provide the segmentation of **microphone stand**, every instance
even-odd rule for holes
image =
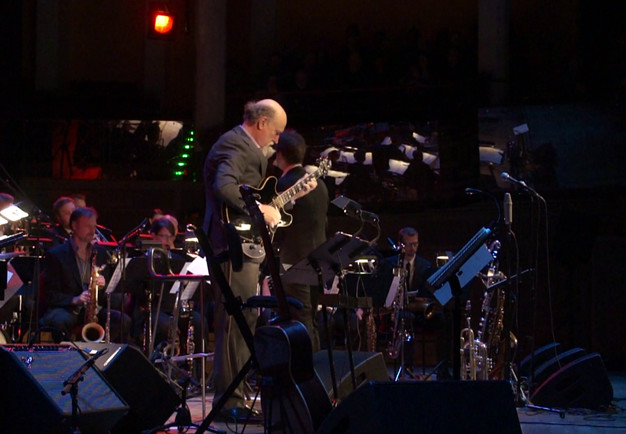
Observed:
[[[559,413],[560,417],[564,418],[565,413],[562,409],[536,406],[530,400],[531,393],[534,386],[534,342],[536,330],[536,279],[538,260],[538,253],[536,250],[534,257],[531,249],[530,257],[531,265],[534,259],[535,264],[533,276],[531,278],[530,299],[531,297],[531,335],[531,356],[528,384],[527,383],[528,390],[527,395],[521,394],[525,399],[525,406],[532,409],[536,409]],[[546,208],[546,220],[547,218],[547,204],[545,199],[534,189],[521,180],[516,179],[504,172],[500,174],[502,178],[512,183],[517,185],[530,194],[531,202],[531,232],[533,229],[534,219],[532,210],[535,198],[539,200],[540,204],[543,203]],[[535,248],[538,249],[538,241]],[[538,227],[536,232],[538,233]]]
[[[120,285],[122,297],[122,301],[120,309],[120,331],[124,331],[124,324],[125,318],[124,311],[126,303],[126,293],[125,289],[126,271],[126,260],[127,254],[126,245],[128,241],[139,235],[148,223],[148,218],[144,218],[140,224],[124,235],[118,244],[116,250],[122,254],[117,256],[120,258],[121,264]],[[122,344],[125,339],[124,333],[120,333],[120,340]]]
[[[95,361],[101,356],[108,352],[106,348],[97,352],[83,363],[80,367],[63,382],[63,388],[61,392],[63,396],[70,392],[72,404],[72,414],[69,432],[73,434],[79,434],[81,433],[78,422],[78,383],[84,379],[84,375],[89,368],[94,365]]]
[[[510,347],[511,341],[510,336],[513,320],[512,305],[512,279],[508,278],[505,288],[505,300],[503,321],[504,347],[504,354],[503,379],[509,383],[511,379],[512,368],[511,351]],[[512,216],[512,205],[510,193],[506,192],[504,200],[504,222],[506,230],[507,250],[507,276],[512,276],[513,245]]]

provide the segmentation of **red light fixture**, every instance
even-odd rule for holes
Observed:
[[[170,13],[166,5],[162,3],[151,3],[149,7],[149,19],[148,34],[150,38],[167,39],[172,37],[175,29],[174,25],[175,19],[174,14]]]
[[[159,34],[168,34],[172,30],[174,22],[173,16],[168,14],[162,13],[157,13],[154,20],[153,27],[154,31]]]

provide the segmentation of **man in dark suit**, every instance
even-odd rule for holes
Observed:
[[[446,349],[449,345],[448,331],[446,327],[448,319],[442,307],[428,288],[427,279],[437,270],[428,260],[417,255],[419,244],[419,234],[415,228],[407,226],[400,229],[398,233],[398,241],[402,250],[398,256],[392,257],[391,261],[406,272],[407,290],[410,294],[407,308],[410,314],[407,316],[413,320],[414,330],[435,332],[437,342],[436,347],[438,360],[449,358],[449,351]],[[405,364],[410,367],[413,363],[413,341],[407,341],[405,345]]]
[[[227,249],[227,239],[224,227],[225,220],[229,221],[248,214],[239,189],[243,183],[257,188],[265,177],[268,163],[264,149],[277,141],[287,124],[287,116],[283,108],[276,101],[268,99],[249,103],[244,106],[243,123],[222,135],[211,148],[204,164],[205,197],[206,203],[204,227],[216,255]],[[232,317],[226,312],[221,288],[214,284],[215,292],[214,324],[215,334],[215,347],[213,368],[215,384],[214,404],[220,400],[235,377],[250,356],[247,346]],[[257,293],[260,264],[263,258],[252,258],[244,255],[243,266],[240,271],[233,271],[230,262],[224,263],[223,268],[233,294],[245,301]],[[228,398],[221,412],[224,418],[241,420],[249,413],[244,402],[244,387],[241,383]],[[269,205],[258,205],[268,226],[274,227],[280,222],[280,211]],[[256,309],[246,309],[243,313],[250,329],[254,330],[258,314]]]
[[[52,245],[55,246],[63,243],[70,238],[72,230],[70,224],[70,217],[72,213],[76,208],[75,202],[71,197],[65,196],[60,196],[53,204],[53,212],[56,222],[52,229]]]
[[[278,230],[275,240],[279,246],[279,254],[283,270],[286,270],[304,258],[317,247],[326,241],[326,216],[329,204],[329,198],[327,189],[324,183],[320,182],[315,189],[305,196],[296,200],[289,212],[294,217],[291,225]],[[292,186],[307,173],[302,165],[306,151],[306,144],[304,138],[298,133],[290,131],[282,134],[276,146],[276,154],[275,165],[282,171],[282,175],[278,181],[277,186],[278,192],[283,191]],[[290,314],[293,319],[302,322],[306,327],[311,338],[312,347],[314,352],[320,350],[320,342],[315,315],[318,304],[318,297],[322,288],[299,284],[284,284],[285,293],[298,299],[304,304],[302,309],[295,309],[290,306]]]
[[[46,253],[45,264],[40,277],[40,284],[42,299],[42,305],[46,308],[42,319],[42,325],[51,327],[55,342],[71,338],[71,334],[75,326],[84,325],[86,320],[85,309],[91,299],[89,288],[93,273],[92,260],[95,253],[97,266],[104,264],[107,257],[106,251],[96,248],[93,244],[97,222],[97,212],[92,208],[77,208],[71,214],[69,222],[72,232],[71,237],[63,244],[54,247]],[[122,342],[122,337],[120,332],[121,312],[111,310],[111,341]],[[131,317],[124,315],[124,341],[129,334],[131,322]],[[104,329],[107,314],[106,309],[102,309],[97,313],[98,321]],[[100,289],[105,287],[106,281],[103,275],[94,276],[95,282]],[[100,299],[98,303],[102,306],[104,300]]]
[[[416,297],[422,297],[433,298],[433,296],[426,288],[427,279],[435,270],[430,262],[424,258],[417,255],[417,251],[419,246],[419,235],[416,229],[409,227],[404,227],[398,232],[400,245],[403,250],[403,255],[401,267],[409,273],[406,278],[407,286],[407,291],[412,293]]]

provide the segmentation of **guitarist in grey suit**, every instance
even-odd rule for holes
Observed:
[[[205,161],[204,173],[206,208],[203,228],[208,236],[214,253],[218,254],[227,249],[227,240],[223,224],[234,217],[248,214],[239,190],[240,185],[259,186],[266,175],[268,161],[263,149],[277,142],[280,134],[285,130],[287,119],[285,110],[274,100],[267,99],[248,103],[244,106],[243,123],[222,135],[211,148]],[[215,284],[215,309],[214,316],[215,338],[214,370],[215,386],[214,404],[217,403],[250,356],[245,342],[232,317],[226,312],[221,291]],[[245,301],[251,296],[256,295],[260,264],[263,258],[251,258],[244,255],[243,266],[240,271],[233,271],[230,262],[224,263],[223,268],[234,295]],[[249,411],[244,404],[243,383],[228,398],[220,414],[227,420],[243,420]],[[280,220],[280,212],[273,206],[263,204],[259,206],[268,227],[276,227]],[[256,309],[245,309],[244,315],[250,329],[254,331],[257,318]],[[308,188],[315,188],[315,183]]]
[[[326,241],[327,214],[329,203],[329,195],[325,183],[320,182],[315,189],[307,195],[296,200],[293,206],[289,211],[293,218],[292,224],[279,230],[275,240],[279,246],[279,254],[282,267],[284,271],[304,258],[316,248]],[[277,186],[278,191],[286,190],[307,174],[302,165],[306,151],[306,144],[304,138],[298,133],[289,130],[281,135],[276,148],[276,154],[275,165],[282,171],[282,175],[278,181]],[[315,319],[315,315],[318,304],[318,298],[322,288],[293,283],[283,285],[287,295],[295,297],[304,304],[301,310],[290,308],[290,314],[292,319],[302,322],[308,330],[314,353],[320,349],[319,333]]]

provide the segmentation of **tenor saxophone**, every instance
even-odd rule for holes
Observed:
[[[105,331],[102,326],[98,322],[97,314],[98,312],[98,306],[97,302],[98,296],[98,290],[97,279],[99,275],[99,269],[96,264],[96,254],[95,249],[92,256],[91,271],[89,286],[90,300],[85,311],[85,323],[80,334],[85,342],[101,342],[105,336]]]

